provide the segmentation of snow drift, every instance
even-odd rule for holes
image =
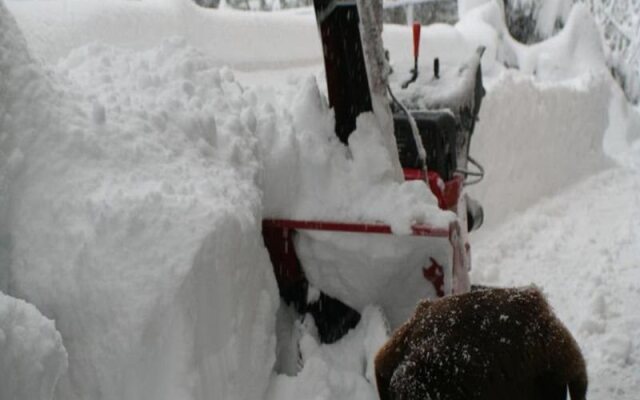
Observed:
[[[92,45],[70,56],[65,69],[76,85],[43,72],[29,57],[24,42],[4,6],[0,4],[0,108],[2,203],[3,270],[9,270],[2,283],[10,294],[30,301],[57,324],[69,354],[69,369],[57,386],[56,399],[199,399],[259,399],[266,390],[274,361],[277,291],[261,236],[261,208],[255,140],[250,130],[227,119],[237,118],[245,102],[231,75],[212,68],[211,64],[191,55],[181,41],[169,41],[162,47],[139,56]]]

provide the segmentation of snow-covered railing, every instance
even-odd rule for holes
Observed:
[[[640,41],[638,37],[640,33],[640,20],[636,19],[634,22],[631,17],[626,21],[620,21],[616,15],[616,7],[618,4],[618,0],[612,0],[602,12],[597,12],[597,6],[594,4],[591,5],[595,12],[595,16],[603,26],[609,27],[615,30],[618,35],[628,41],[629,45],[626,49],[630,57],[634,57],[637,53],[640,45]],[[625,6],[627,12],[629,8],[634,8],[632,2],[625,0]],[[633,26],[629,26],[635,22],[636,26],[634,31]],[[639,8],[637,5],[635,8]]]
[[[602,31],[603,36],[611,51],[613,65],[624,78],[623,84],[628,95],[637,101],[640,97],[640,0],[583,0],[591,9],[594,16]]]

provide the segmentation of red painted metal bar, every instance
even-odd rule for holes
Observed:
[[[460,175],[456,175],[450,180],[446,182],[442,181],[437,173],[429,171],[427,175],[421,169],[415,169],[405,168],[403,171],[405,180],[420,180],[428,182],[431,190],[438,200],[439,206],[441,209],[452,210],[457,204],[464,185],[464,178]]]
[[[351,223],[326,221],[293,220],[283,219],[267,219],[263,220],[263,227],[277,227],[282,228],[345,232],[361,233],[393,234],[390,225],[371,223]],[[417,224],[412,226],[412,236],[440,237],[447,238],[450,234],[450,228],[440,228],[422,224]]]
[[[403,168],[403,172],[405,180],[425,180],[425,175],[424,171],[420,169],[408,168]]]

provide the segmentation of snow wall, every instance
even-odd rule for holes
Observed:
[[[45,73],[29,56],[23,40],[4,4],[0,4],[0,158],[2,253],[1,284],[8,294],[31,302],[56,323],[68,352],[69,368],[57,385],[55,399],[260,399],[266,392],[275,358],[275,317],[279,299],[261,234],[261,208],[255,138],[238,117],[247,104],[232,76],[191,55],[181,41],[168,41],[164,46],[137,57],[92,45],[69,59],[66,70],[74,85],[64,77]],[[34,377],[33,389],[51,390],[62,364],[60,348],[51,350],[53,361],[43,360],[42,384]],[[21,321],[0,312],[0,326],[19,330]],[[54,337],[51,323],[42,334]]]
[[[552,195],[611,164],[603,149],[604,136],[608,126],[608,114],[611,86],[610,79],[605,76],[589,76],[581,81],[569,82],[563,85],[544,85],[517,74],[508,74],[493,86],[484,100],[472,142],[471,154],[485,166],[485,179],[479,184],[471,188],[470,193],[482,203],[485,210],[485,225],[490,227],[505,221],[512,214],[523,211],[543,197]]]
[[[0,2],[0,398],[8,400],[20,400],[24,399],[45,400],[51,399],[60,376],[67,370],[67,353],[62,343],[61,335],[56,329],[55,323],[41,314],[33,305],[5,294],[10,284],[10,265],[13,243],[10,226],[11,207],[10,180],[13,165],[21,158],[20,154],[10,156],[12,139],[10,130],[7,126],[16,120],[22,122],[26,116],[15,115],[14,103],[19,94],[15,91],[23,88],[38,91],[37,87],[32,86],[27,88],[25,77],[33,73],[28,64],[29,58],[24,48],[24,43],[17,32],[14,21],[9,18],[3,4]],[[16,65],[24,64],[24,69],[15,69]]]

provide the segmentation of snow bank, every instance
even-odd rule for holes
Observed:
[[[21,300],[10,297],[0,292],[0,397],[4,400],[46,400],[53,399],[54,390],[59,377],[67,369],[67,353],[62,343],[62,339],[53,322],[45,317],[32,305]]]
[[[507,74],[492,86],[483,102],[471,147],[471,154],[483,163],[486,171],[485,180],[480,184],[471,188],[470,193],[481,202],[485,209],[485,222],[488,228],[508,219],[510,215],[524,210],[542,198],[549,196],[610,165],[610,161],[603,149],[603,142],[609,122],[608,116],[611,88],[610,78],[606,76],[586,76],[576,80],[554,85],[537,83],[530,78],[517,74]]]
[[[43,73],[28,55],[23,42],[4,6],[0,6],[0,56],[1,158],[0,176],[4,177],[3,241],[8,253],[9,293],[30,301],[56,322],[69,353],[69,370],[57,384],[56,399],[257,399],[265,393],[274,361],[277,290],[261,235],[261,197],[258,185],[257,141],[250,128],[237,121],[248,104],[230,71],[220,71],[180,40],[169,40],[161,47],[139,55],[94,44],[76,51],[61,65],[75,85]]]

